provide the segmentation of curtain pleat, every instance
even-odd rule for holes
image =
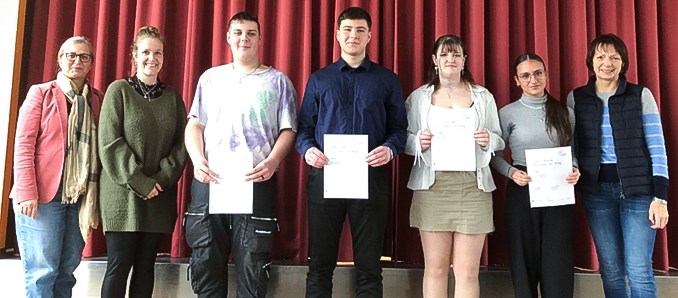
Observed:
[[[230,62],[232,57],[226,38],[229,18],[238,11],[246,10],[259,15],[263,38],[260,55],[262,62],[285,72],[296,86],[300,105],[308,77],[315,71],[339,59],[340,50],[336,37],[336,16],[348,6],[361,6],[370,13],[373,21],[372,38],[366,50],[371,59],[396,72],[400,79],[405,96],[426,82],[431,61],[431,47],[438,36],[445,34],[456,34],[464,40],[468,51],[467,64],[476,81],[492,92],[499,108],[518,99],[521,92],[515,83],[513,61],[520,53],[535,52],[546,60],[550,93],[563,102],[571,90],[586,83],[589,74],[585,64],[587,43],[600,33],[615,33],[626,41],[630,54],[629,80],[647,86],[656,97],[661,112],[669,155],[669,170],[672,176],[678,169],[678,161],[672,150],[678,141],[678,104],[668,97],[678,93],[678,60],[674,49],[678,41],[677,6],[670,1],[590,0],[555,1],[545,0],[440,1],[378,0],[315,1],[311,0],[180,0],[176,1],[160,0],[39,0],[29,1],[22,75],[23,96],[30,85],[54,79],[57,51],[63,41],[73,35],[86,35],[95,45],[95,62],[89,77],[94,86],[103,91],[112,81],[131,75],[130,46],[137,29],[144,25],[155,25],[166,37],[166,57],[160,79],[181,91],[187,109],[191,106],[197,82],[201,74],[210,67]],[[278,215],[281,229],[274,239],[273,258],[306,261],[308,256],[307,207],[305,184],[309,169],[299,154],[293,150],[282,163],[278,176]],[[406,187],[413,161],[412,157],[401,155],[391,165],[391,198],[384,249],[384,254],[397,262],[424,263],[418,231],[408,226],[412,192]],[[482,259],[482,265],[504,266],[508,264],[504,226],[504,199],[506,178],[495,173],[494,212],[496,231],[488,236]],[[178,185],[178,217],[174,232],[163,244],[162,250],[177,258],[190,256],[182,220],[189,203],[193,169],[190,161]],[[597,270],[596,256],[582,204],[579,198],[576,204],[575,266]],[[678,266],[678,232],[672,221],[667,228],[658,232],[653,265],[657,270],[668,270],[669,266]],[[106,245],[101,230],[96,230],[85,250],[85,256],[105,255]],[[339,261],[351,261],[350,227],[346,223],[340,246]],[[670,201],[670,214],[678,213],[678,203]],[[668,197],[676,197],[676,190],[671,186]]]

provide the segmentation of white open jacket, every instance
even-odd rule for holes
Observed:
[[[423,151],[419,141],[419,132],[428,127],[428,114],[431,107],[431,95],[435,88],[424,85],[415,90],[408,98],[405,104],[408,118],[407,140],[405,153],[414,156],[415,160],[407,187],[413,190],[428,190],[435,181],[435,173],[431,166],[432,162],[430,150]],[[478,181],[478,188],[486,192],[490,192],[496,189],[491,173],[489,165],[491,158],[495,151],[504,149],[505,144],[501,136],[501,131],[496,104],[493,95],[485,88],[479,85],[473,86],[469,85],[474,108],[476,112],[476,126],[478,130],[484,128],[489,131],[490,139],[489,145],[483,148],[476,143],[476,169]]]

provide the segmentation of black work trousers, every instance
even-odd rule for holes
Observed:
[[[152,297],[154,283],[155,263],[158,249],[164,234],[160,233],[138,232],[106,232],[105,235],[108,254],[108,258],[107,267],[102,286],[101,293],[101,298],[124,298],[127,287],[127,282],[130,270],[132,268],[132,274],[130,279],[129,294],[129,298],[148,298]]]
[[[537,287],[539,287],[542,298],[565,297],[572,298],[574,282],[573,242],[574,232],[574,205],[569,205],[552,207],[530,208],[529,186],[519,186],[509,178],[507,185],[505,211],[506,232],[515,297],[528,297],[538,298]]]
[[[209,184],[202,183],[194,179],[191,190],[192,198],[186,217],[186,239],[189,246],[193,249],[189,264],[190,268],[192,289],[199,298],[225,298],[228,294],[228,269],[229,255],[232,254],[236,272],[236,290],[238,298],[265,297],[268,289],[269,273],[271,261],[270,254],[274,233],[277,228],[277,220],[274,214],[209,214]],[[254,200],[261,196],[276,196],[275,175],[268,180],[260,183],[254,183]]]
[[[387,214],[389,190],[387,176],[383,168],[369,168],[369,199],[324,199],[324,178],[322,169],[312,168],[309,174],[307,184],[310,251],[311,258],[306,283],[306,297],[321,298],[331,298],[333,285],[332,279],[338,256],[339,243],[343,225],[347,215],[351,230],[353,246],[353,257],[355,264],[356,298],[377,297],[383,297],[382,270],[380,262],[382,252]]]

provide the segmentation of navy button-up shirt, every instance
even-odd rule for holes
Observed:
[[[406,130],[408,125],[401,85],[395,73],[373,62],[366,56],[362,63],[356,68],[352,68],[341,58],[336,62],[313,73],[308,81],[304,95],[298,118],[299,122],[296,145],[297,150],[303,156],[310,147],[316,147],[323,151],[323,138],[325,134],[368,134],[368,150],[370,151],[379,146],[386,146],[391,149],[394,155],[403,152],[407,138]]]

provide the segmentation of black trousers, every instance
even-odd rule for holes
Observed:
[[[133,268],[132,274],[130,282],[129,293],[129,298],[148,298],[152,297],[154,282],[155,263],[158,249],[164,234],[160,233],[136,232],[106,232],[105,235],[108,254],[108,258],[107,267],[102,286],[101,293],[101,297],[106,298],[121,298],[125,297],[129,272]]]
[[[312,168],[309,174],[307,183],[310,253],[311,258],[306,283],[306,297],[315,297],[332,298],[333,272],[336,266],[340,238],[344,222],[347,214],[351,230],[353,245],[353,256],[355,264],[356,292],[356,298],[377,297],[383,297],[382,270],[380,263],[382,252],[387,215],[389,188],[386,174],[382,168],[369,168],[369,199],[324,199],[324,178],[322,169]]]
[[[186,239],[189,246],[193,249],[190,261],[191,282],[192,288],[199,298],[226,298],[228,294],[228,271],[229,254],[233,255],[236,273],[236,290],[238,298],[265,297],[267,293],[271,260],[270,255],[274,233],[277,228],[277,221],[273,214],[257,214],[257,216],[248,214],[208,214],[209,196],[209,184],[202,183],[194,179],[191,190],[192,196],[192,201],[189,206],[186,218]],[[275,174],[271,179],[260,183],[254,183],[254,199],[263,196],[277,197]]]
[[[574,273],[573,248],[574,226],[574,205],[552,207],[530,208],[529,186],[519,186],[509,179],[507,185],[505,211],[506,230],[511,268],[515,297],[538,297],[537,288],[539,286],[543,298],[562,297],[573,297]]]

